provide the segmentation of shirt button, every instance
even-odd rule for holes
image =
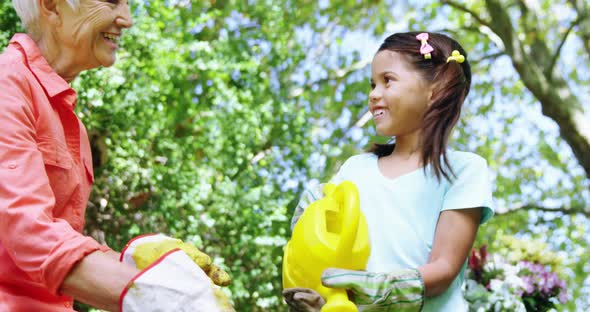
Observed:
[[[16,169],[17,166],[16,163],[10,163],[9,165],[8,163],[8,168],[11,169]]]

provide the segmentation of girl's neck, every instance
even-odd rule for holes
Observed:
[[[416,137],[406,136],[396,136],[395,148],[391,154],[380,158],[378,161],[379,170],[387,178],[393,179],[417,170],[422,167],[422,157],[419,142]]]
[[[420,139],[420,135],[418,131],[415,132],[408,135],[400,136],[396,136],[395,148],[392,153],[391,156],[395,157],[399,157],[407,159],[412,158],[416,158],[414,157],[420,158],[421,154]]]

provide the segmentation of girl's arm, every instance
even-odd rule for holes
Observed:
[[[481,208],[473,208],[472,209],[446,210],[441,212],[437,226],[432,251],[428,264],[422,266],[418,268],[424,282],[425,290],[425,295],[429,297],[438,295],[446,291],[452,282],[459,273],[468,256],[474,242],[480,221],[482,210]]]
[[[406,310],[414,309],[419,312],[424,303],[424,297],[430,297],[438,295],[447,290],[460,271],[472,246],[480,222],[481,208],[449,210],[441,212],[436,230],[433,249],[428,263],[416,269],[410,268],[398,270],[391,272],[375,272],[355,271],[331,268],[324,271],[322,275],[322,282],[325,287],[346,289],[353,295],[355,303],[359,306],[371,307],[386,304],[393,308],[397,305]]]

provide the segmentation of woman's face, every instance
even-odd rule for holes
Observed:
[[[387,50],[376,53],[372,63],[371,91],[369,95],[369,109],[373,116],[377,134],[384,136],[402,136],[410,134],[420,129],[423,115],[428,107],[431,96],[431,88],[429,83],[423,79],[417,71],[413,69],[406,59],[399,53]]]
[[[80,67],[87,69],[103,66],[108,67],[115,63],[118,46],[118,41],[123,29],[131,27],[132,21],[127,0],[81,0],[79,10],[74,10],[64,1],[58,1],[57,7],[61,20],[56,32],[57,40],[61,45],[60,50],[73,57],[72,62]]]

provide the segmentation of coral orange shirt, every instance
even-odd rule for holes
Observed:
[[[49,65],[32,39],[24,34],[16,34],[0,58],[0,311],[72,311],[73,299],[69,297],[60,295],[59,289],[64,279],[76,263],[88,254],[97,250],[107,251],[109,248],[82,234],[85,210],[93,179],[93,172],[90,146],[85,128],[74,112],[77,94]]]

